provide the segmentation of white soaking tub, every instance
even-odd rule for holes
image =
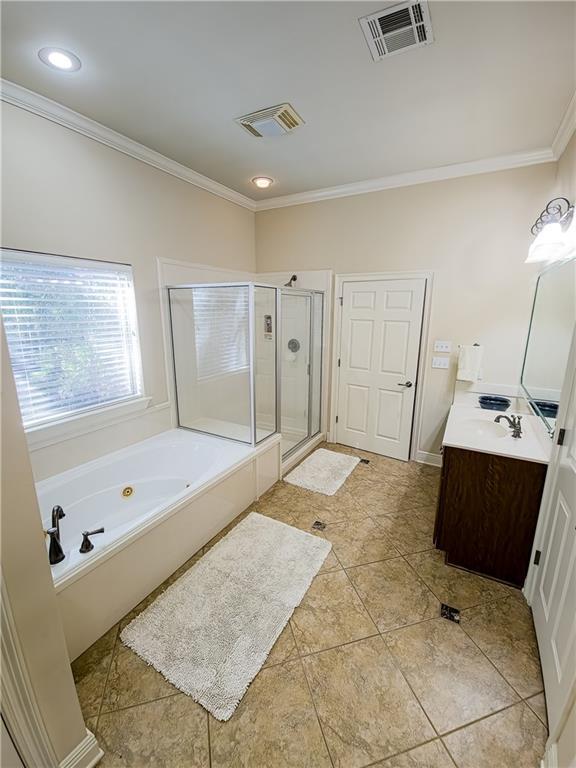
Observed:
[[[280,436],[272,437],[256,448],[181,429],[174,429],[38,483],[36,487],[44,528],[50,528],[52,507],[60,505],[66,514],[60,522],[61,541],[66,557],[52,568],[71,659],[75,658],[267,489],[280,477]],[[104,527],[104,532],[90,537],[95,549],[85,554],[79,552],[83,532]]]

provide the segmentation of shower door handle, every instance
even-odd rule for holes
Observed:
[[[407,387],[405,388],[410,388],[414,385],[413,384],[411,381],[408,381],[404,383],[398,383],[398,386]]]

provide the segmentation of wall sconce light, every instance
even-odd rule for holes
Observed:
[[[576,250],[576,218],[574,214],[574,207],[567,198],[558,197],[549,202],[532,227],[531,231],[535,239],[530,247],[525,263],[548,262],[570,258]]]

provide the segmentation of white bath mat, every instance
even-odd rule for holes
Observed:
[[[178,688],[199,703],[218,719],[226,721],[230,718],[249,685],[264,663],[273,645],[302,599],[331,548],[331,544],[325,540],[256,513],[251,513],[123,630],[121,636],[122,641]]]
[[[360,458],[323,449],[318,449],[284,478],[286,482],[317,492],[327,495],[334,495],[344,482],[359,462]]]

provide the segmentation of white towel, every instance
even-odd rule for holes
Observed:
[[[483,347],[479,346],[465,345],[460,346],[457,376],[457,380],[463,381],[476,382],[480,377],[483,352]]]

